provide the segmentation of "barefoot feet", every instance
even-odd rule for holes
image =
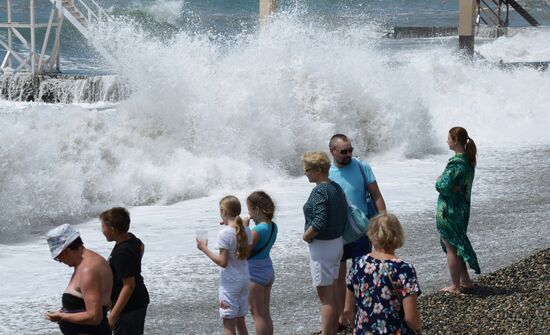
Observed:
[[[441,291],[454,294],[460,294],[460,289],[457,287],[453,285],[449,286],[448,286],[441,289]]]

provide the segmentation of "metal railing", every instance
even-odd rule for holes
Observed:
[[[540,24],[515,0],[477,0],[478,10],[476,21],[477,25],[482,22],[489,26],[506,27],[509,25],[509,20],[510,6],[524,19],[532,26],[537,26]]]
[[[101,21],[106,20],[110,20],[111,16],[94,0],[76,0],[78,4],[75,4],[76,7],[84,13],[81,14],[86,14],[85,17],[87,18],[88,22],[92,22],[92,20]],[[80,9],[85,8],[85,13]],[[94,7],[96,9],[95,11],[90,7]],[[87,1],[91,4],[89,5],[85,2]]]
[[[492,26],[504,27],[508,26],[509,18],[509,5],[506,1],[500,0],[496,1],[496,0],[487,1],[489,0],[478,0],[478,11],[476,21],[478,25],[481,21],[487,25]],[[504,6],[505,10],[502,10]]]

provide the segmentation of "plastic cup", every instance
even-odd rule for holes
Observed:
[[[197,230],[196,233],[196,238],[201,241],[207,241],[208,233],[208,231],[206,230]]]

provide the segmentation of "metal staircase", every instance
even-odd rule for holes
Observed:
[[[13,22],[13,6],[16,0],[6,0],[7,19],[6,23],[0,22],[0,29],[7,29],[7,41],[0,40],[0,47],[6,50],[5,56],[0,66],[0,73],[8,73],[24,71],[33,74],[60,73],[60,58],[61,30],[64,19],[68,20],[87,40],[93,43],[91,27],[113,20],[95,0],[49,0],[52,5],[48,23],[36,23],[36,2],[42,2],[47,0],[29,0],[30,18],[29,23]],[[104,46],[93,44],[95,48],[106,58],[112,62],[113,58]],[[45,29],[44,40],[39,44],[36,29]],[[22,33],[21,30],[29,30],[29,34]],[[50,48],[50,55],[45,54]]]
[[[93,0],[50,0],[50,2],[60,10],[65,18],[85,37],[89,40],[90,34],[89,28],[92,23],[99,23],[110,20],[111,18],[103,8]]]
[[[86,18],[80,11],[76,6],[73,1],[69,0],[62,0],[62,5],[81,25],[85,27],[88,23]]]
[[[537,20],[536,20],[521,6],[514,0],[505,0],[505,2],[514,8],[518,14],[519,14],[532,26],[538,26],[540,25]]]
[[[478,13],[476,21],[478,24],[482,22],[489,26],[504,27],[508,27],[509,21],[510,7],[511,7],[532,26],[538,26],[540,25],[537,20],[530,15],[516,0],[477,0],[478,4]]]

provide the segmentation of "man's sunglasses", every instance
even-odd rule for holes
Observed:
[[[350,155],[353,151],[353,147],[348,147],[350,148],[343,149],[338,151],[339,153],[343,155],[347,155],[349,153]]]

